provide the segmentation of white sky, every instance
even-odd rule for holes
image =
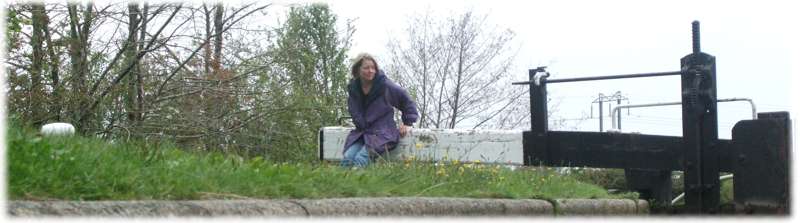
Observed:
[[[367,51],[382,57],[388,56],[386,45],[391,35],[403,35],[407,18],[415,13],[430,10],[443,17],[470,9],[488,16],[488,22],[513,30],[517,34],[515,42],[521,46],[513,69],[519,81],[527,80],[527,69],[546,64],[552,75],[550,79],[680,70],[680,57],[691,53],[691,21],[700,20],[702,51],[715,56],[717,60],[717,78],[718,98],[753,98],[758,111],[791,111],[792,75],[797,73],[797,65],[791,63],[797,59],[797,15],[791,15],[789,1],[648,1],[526,1],[488,0],[457,1],[453,0],[429,1],[408,0],[404,1],[328,1],[334,12],[342,19],[354,19],[356,28],[351,55]],[[550,96],[561,103],[555,117],[568,119],[579,118],[594,111],[594,119],[574,124],[582,131],[598,131],[597,104],[590,104],[600,92],[608,96],[619,90],[634,104],[680,101],[680,78],[676,76],[665,77],[555,84],[549,85]],[[623,112],[623,131],[636,131],[647,134],[681,135],[680,106],[631,109],[630,116]],[[737,121],[751,117],[749,105],[745,102],[719,103],[720,138],[730,138],[730,130]],[[611,128],[610,119],[606,117],[603,129]],[[608,105],[603,113],[608,114]]]

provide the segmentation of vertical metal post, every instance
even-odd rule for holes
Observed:
[[[684,158],[684,184],[686,195],[686,208],[689,213],[699,213],[703,212],[710,213],[716,212],[719,205],[720,194],[719,175],[719,154],[718,149],[716,83],[715,58],[700,51],[699,46],[699,24],[696,20],[692,23],[693,45],[693,53],[682,58],[681,62],[682,74],[681,73],[683,134]]]
[[[693,21],[692,24],[692,44],[693,54],[701,53],[700,46],[700,41],[699,22],[697,21]]]
[[[617,115],[617,119],[618,121],[617,126],[617,130],[620,130],[621,128],[621,112],[618,112]],[[618,98],[617,101],[617,106],[620,106],[621,104],[621,99]],[[612,121],[612,127],[613,125],[613,119]],[[611,115],[613,116],[613,111]]]
[[[543,67],[537,67],[539,68],[529,70],[530,94],[531,128],[531,132],[524,132],[523,147],[524,165],[537,165],[541,162],[548,162],[548,153],[546,139],[548,126],[547,107],[546,77],[542,77],[539,81],[535,80],[537,73],[546,72]]]
[[[534,85],[531,91],[534,97],[532,107],[533,105],[534,112],[533,116],[532,130],[537,133],[546,133],[548,126],[547,101],[546,77],[543,77],[539,85]],[[544,72],[543,68],[539,72]]]
[[[600,94],[598,98],[599,106],[599,131],[602,132],[603,132],[603,101],[604,99],[602,94]]]

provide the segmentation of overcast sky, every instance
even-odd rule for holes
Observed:
[[[680,70],[680,57],[691,53],[691,21],[700,20],[702,51],[716,57],[718,98],[750,98],[755,102],[758,112],[793,110],[791,100],[795,81],[792,76],[797,74],[797,42],[798,16],[792,15],[789,1],[590,1],[510,1],[503,0],[440,1],[329,1],[331,8],[341,19],[355,19],[356,30],[351,55],[367,51],[380,57],[388,57],[386,44],[391,35],[403,35],[407,17],[428,9],[443,17],[468,10],[488,15],[488,22],[513,30],[517,35],[514,43],[521,45],[513,70],[521,82],[527,78],[527,69],[545,65],[552,74],[551,78],[563,78]],[[580,118],[594,111],[593,119],[568,125],[577,127],[581,131],[598,131],[597,104],[590,103],[601,93],[609,95],[619,91],[630,100],[623,103],[638,104],[680,101],[680,76],[666,77],[554,84],[547,87],[552,98],[560,104],[554,118]],[[632,109],[623,113],[622,131],[636,131],[648,134],[681,135],[680,106]],[[730,138],[730,131],[736,121],[751,118],[751,107],[745,102],[718,103],[720,138]],[[605,130],[611,126],[609,118],[604,121]]]

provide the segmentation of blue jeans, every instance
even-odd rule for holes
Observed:
[[[363,142],[363,140],[358,140],[346,150],[343,158],[340,165],[344,167],[356,166],[357,167],[365,167],[371,162],[369,152],[367,146]]]

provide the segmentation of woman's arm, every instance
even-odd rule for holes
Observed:
[[[405,89],[402,88],[398,85],[393,83],[388,85],[391,93],[390,96],[393,100],[389,100],[393,106],[401,111],[401,119],[404,126],[410,127],[417,121],[419,114],[415,103]],[[402,136],[405,127],[401,126],[400,130]]]

